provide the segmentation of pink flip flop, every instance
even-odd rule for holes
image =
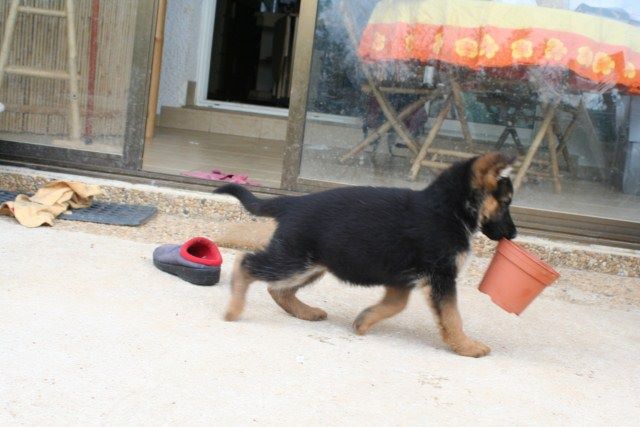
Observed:
[[[232,183],[249,185],[260,186],[260,184],[249,180],[247,175],[233,174],[224,173],[219,170],[214,170],[210,171],[195,171],[185,172],[180,175],[203,179],[219,181],[230,182]]]

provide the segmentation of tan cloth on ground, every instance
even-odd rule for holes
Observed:
[[[0,204],[0,214],[13,216],[23,225],[27,227],[37,227],[43,224],[53,225],[53,219],[69,208],[85,208],[90,206],[94,196],[101,194],[100,186],[68,181],[53,181],[46,184],[30,197],[21,193],[13,202],[7,202]]]

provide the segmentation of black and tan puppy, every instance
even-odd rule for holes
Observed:
[[[400,312],[406,306],[411,289],[418,287],[428,291],[428,299],[437,319],[443,340],[459,355],[478,357],[488,354],[490,350],[486,345],[471,339],[464,333],[456,301],[456,277],[470,249],[470,238],[479,229],[491,239],[514,238],[516,230],[509,212],[513,189],[508,173],[510,160],[498,153],[491,153],[455,164],[444,172],[422,192],[395,188],[347,187],[296,197],[288,196],[262,200],[239,185],[225,185],[215,192],[233,195],[254,215],[273,217],[277,222],[276,229],[266,249],[238,257],[233,274],[231,299],[226,315],[226,320],[236,320],[243,310],[248,286],[256,280],[268,282],[268,291],[278,305],[293,316],[306,320],[323,320],[328,315],[322,309],[306,305],[296,297],[297,290],[312,283],[328,271],[345,282],[363,286],[384,285],[387,291],[379,303],[364,310],[354,321],[357,334],[364,334],[376,323]]]

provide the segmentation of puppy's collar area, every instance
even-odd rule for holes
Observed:
[[[465,201],[465,209],[470,215],[475,217],[478,213],[479,209],[477,205],[477,204],[470,200]]]
[[[471,214],[475,217],[479,213],[481,205],[486,197],[490,195],[490,193],[483,191],[473,191],[471,195],[467,199],[465,203],[465,208],[467,212]]]
[[[480,226],[480,216],[479,211],[483,200],[486,195],[478,192],[473,192],[467,199],[464,204],[464,212],[466,213],[465,217],[462,217],[455,215],[465,228],[468,236],[471,236],[479,230]]]

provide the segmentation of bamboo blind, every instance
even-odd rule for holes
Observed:
[[[76,23],[77,31],[81,126],[84,134],[86,129],[91,132],[93,138],[118,138],[121,142],[125,132],[128,94],[131,74],[137,5],[137,0],[99,0],[96,5],[90,0],[76,0]],[[6,75],[0,91],[0,101],[6,105],[6,111],[0,115],[0,132],[25,133],[66,137],[68,133],[69,90],[67,81],[11,75]],[[13,41],[11,45],[8,64],[54,70],[67,70],[67,51],[66,20],[47,16],[18,14]],[[21,4],[27,6],[64,10],[64,0],[23,0]],[[0,1],[0,37],[2,37],[10,1]],[[96,9],[97,29],[94,33],[94,50],[91,49],[92,31],[92,14]],[[92,51],[94,55],[95,73],[89,73]],[[89,99],[89,89],[93,87],[93,101]]]

